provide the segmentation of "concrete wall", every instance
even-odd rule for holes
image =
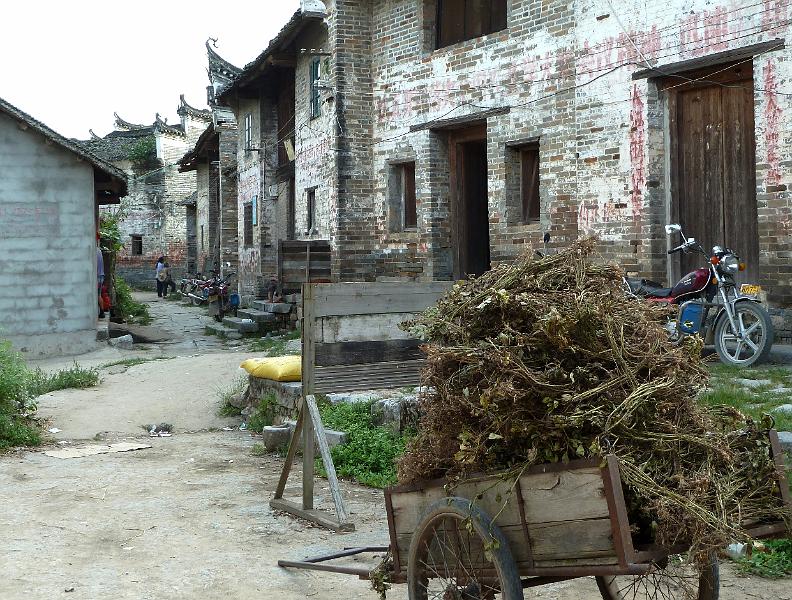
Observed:
[[[23,131],[14,120],[0,114],[0,223],[0,338],[11,340],[15,348],[31,358],[86,352],[95,347],[97,310],[95,232],[95,198],[92,166],[68,151],[47,142],[43,136],[30,130]]]

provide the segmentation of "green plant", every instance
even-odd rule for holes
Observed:
[[[140,140],[131,147],[128,153],[128,158],[131,162],[133,167],[136,171],[141,171],[159,166],[156,150],[156,142],[154,137],[145,137]]]
[[[320,402],[320,413],[325,427],[347,432],[347,443],[332,448],[331,453],[338,476],[352,478],[365,485],[380,488],[396,483],[396,470],[395,461],[403,453],[408,436],[397,434],[386,428],[373,425],[371,418],[371,402],[345,403],[334,405],[328,402]],[[317,468],[320,473],[325,474],[321,461],[317,460]]]
[[[67,369],[59,370],[53,373],[46,373],[40,369],[31,372],[29,385],[32,395],[37,396],[59,390],[66,389],[81,389],[95,386],[99,383],[100,379],[97,369],[85,369],[81,367],[75,362],[73,366]]]
[[[219,388],[217,391],[220,401],[220,406],[216,414],[221,417],[231,417],[241,415],[241,408],[234,406],[232,402],[234,398],[245,391],[248,385],[248,378],[240,376],[235,379],[232,383],[224,388]]]
[[[299,330],[294,330],[280,336],[274,336],[256,339],[250,342],[249,349],[254,352],[263,352],[270,356],[282,356],[287,354],[286,347],[288,342],[294,340],[299,340],[301,335]]]
[[[115,366],[125,366],[129,367],[160,360],[170,360],[176,358],[172,356],[157,356],[155,357],[138,357],[119,360],[103,364],[100,368],[107,368]]]
[[[118,315],[130,322],[146,325],[152,323],[152,318],[149,312],[147,305],[134,300],[130,287],[120,276],[116,276],[114,289],[116,298],[115,303],[115,308]]]
[[[272,409],[275,405],[277,401],[274,393],[269,393],[259,399],[248,419],[247,424],[248,429],[261,434],[264,427],[271,425],[273,420]]]
[[[260,443],[255,443],[251,449],[251,455],[257,457],[266,456],[268,453],[265,446]]]
[[[755,551],[749,556],[737,560],[738,571],[743,574],[752,574],[768,578],[780,578],[792,574],[792,539],[783,539],[763,542],[767,549],[765,552]]]

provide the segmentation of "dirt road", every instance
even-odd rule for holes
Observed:
[[[75,600],[234,599],[376,599],[367,583],[350,576],[284,570],[275,565],[279,558],[297,559],[350,546],[388,544],[382,492],[346,483],[342,487],[358,531],[350,534],[333,534],[271,511],[268,505],[283,461],[279,456],[255,457],[250,454],[255,440],[248,432],[221,428],[239,425],[238,420],[217,417],[217,390],[238,376],[237,365],[249,353],[203,337],[201,314],[171,302],[153,302],[152,307],[159,320],[178,335],[170,345],[124,351],[109,348],[78,359],[94,367],[128,356],[177,356],[129,367],[121,365],[102,369],[103,382],[97,389],[56,392],[40,399],[40,413],[61,429],[48,447],[57,448],[130,440],[152,445],[150,449],[61,460],[28,450],[0,457],[0,530],[4,536],[0,553],[0,599],[5,600],[41,600],[62,597]],[[771,598],[790,600],[789,583],[737,578],[728,567],[724,568],[724,599]],[[599,597],[592,580],[577,580],[526,593],[526,599],[579,600]],[[175,434],[168,438],[149,438],[140,425],[163,421],[174,424]],[[329,492],[321,482],[317,488],[319,506],[330,506]],[[397,586],[387,597],[394,600],[406,600],[405,586]],[[287,490],[287,495],[299,495],[299,470]],[[44,363],[49,368],[72,363],[67,360]]]

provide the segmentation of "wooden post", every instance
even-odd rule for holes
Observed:
[[[315,459],[314,436],[315,430],[311,411],[305,409],[309,398],[313,398],[313,396],[308,396],[303,399],[301,410],[301,414],[304,420],[303,433],[303,463],[302,478],[303,496],[302,505],[304,510],[310,510],[314,508],[314,465]]]
[[[305,404],[315,433],[316,439],[327,475],[339,522],[343,523],[347,521],[348,515],[342,497],[338,480],[331,454],[324,427],[317,407],[315,396],[310,395],[305,397]],[[311,492],[313,492],[313,486],[311,483]]]

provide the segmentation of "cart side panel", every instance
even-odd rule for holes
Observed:
[[[428,507],[437,500],[450,496],[473,499],[477,507],[493,518],[508,540],[513,555],[521,570],[537,567],[546,567],[574,565],[607,565],[619,563],[613,543],[610,517],[601,470],[598,466],[588,465],[582,468],[523,474],[519,480],[519,495],[514,480],[504,480],[497,476],[469,479],[448,489],[439,484],[409,491],[391,490],[390,498],[393,512],[393,543],[398,554],[398,563],[402,570],[406,568],[408,551],[412,535]],[[519,503],[520,496],[523,502],[521,511]],[[525,514],[525,524],[520,516]]]

